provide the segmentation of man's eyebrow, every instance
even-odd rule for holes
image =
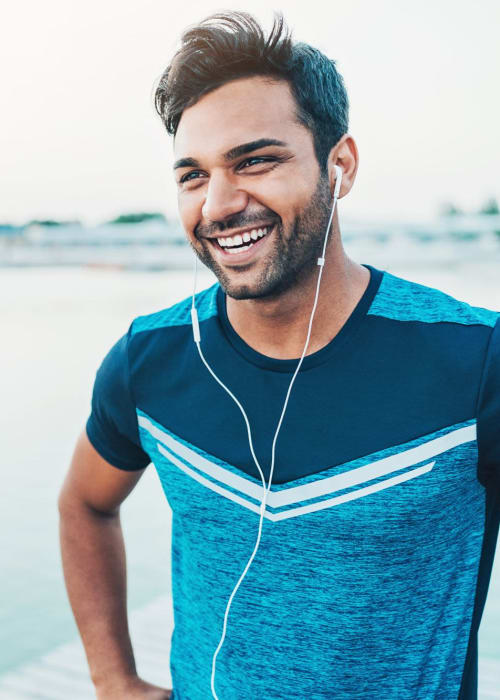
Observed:
[[[173,168],[174,170],[179,168],[190,167],[199,167],[199,162],[193,158],[189,157],[185,157],[187,158],[182,158],[178,160],[174,163]]]
[[[267,146],[276,146],[287,147],[288,144],[280,140],[272,138],[262,138],[260,139],[245,143],[232,148],[224,154],[224,160],[231,161],[241,156]]]

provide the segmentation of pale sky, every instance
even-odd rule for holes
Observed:
[[[418,3],[408,0],[353,0],[322,2],[315,0],[287,0],[275,5],[259,0],[242,3],[186,0],[178,3],[161,0],[18,0],[7,5],[0,23],[0,222],[47,217],[83,219],[92,222],[108,219],[121,212],[151,210],[176,215],[176,196],[172,173],[172,144],[153,108],[153,88],[175,49],[182,29],[218,9],[241,9],[251,12],[269,26],[274,8],[282,10],[296,38],[316,46],[334,59],[345,80],[350,100],[350,132],[360,148],[360,165],[354,189],[341,203],[341,216],[366,220],[426,220],[434,217],[441,202],[451,200],[473,211],[492,195],[500,199],[500,3],[496,0],[430,0]]]

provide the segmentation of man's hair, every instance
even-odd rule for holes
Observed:
[[[281,14],[276,14],[271,31],[267,36],[255,18],[244,12],[224,12],[209,16],[198,24],[189,28],[183,33],[181,46],[164,72],[155,93],[155,107],[169,133],[175,136],[183,111],[197,102],[202,96],[231,81],[245,77],[266,76],[272,79],[288,81],[297,105],[297,120],[312,132],[315,152],[322,171],[326,172],[328,154],[348,128],[348,98],[342,77],[335,68],[335,62],[310,45],[294,42]]]

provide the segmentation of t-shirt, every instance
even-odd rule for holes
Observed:
[[[328,345],[306,357],[294,385],[276,447],[276,464],[258,552],[231,605],[225,642],[217,658],[215,686],[219,700],[288,700],[292,698],[386,700],[472,699],[477,697],[478,630],[490,578],[500,518],[500,312],[467,304],[442,292],[366,265],[371,274],[367,289],[343,327]],[[137,318],[105,358],[97,374],[87,429],[90,442],[111,465],[126,470],[142,469],[153,462],[172,512],[172,588],[175,626],[170,658],[175,700],[209,700],[212,657],[220,639],[227,601],[253,550],[257,535],[263,487],[249,449],[245,423],[238,408],[201,362],[190,325],[190,298],[164,310]],[[216,284],[196,296],[203,352],[212,368],[243,404],[249,417],[256,455],[268,479],[272,440],[296,361],[270,358],[249,347],[229,324],[223,288]]]

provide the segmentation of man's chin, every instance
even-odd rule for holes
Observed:
[[[200,252],[201,251],[194,251],[201,261],[216,277],[225,293],[232,298],[239,300],[260,298],[263,291],[260,284],[256,281],[251,279],[248,281],[239,281],[234,278],[245,276],[254,277],[256,273],[248,269],[244,270],[243,269],[228,271],[218,264],[207,251]]]
[[[285,274],[285,270],[277,270],[273,265],[268,263],[265,270],[259,269],[263,265],[256,265],[251,263],[247,266],[229,269],[223,267],[217,263],[206,249],[202,253],[195,251],[205,266],[209,268],[217,278],[226,295],[236,300],[265,299],[271,300],[278,297],[295,284],[296,280],[296,274]]]
[[[277,298],[293,285],[293,280],[289,280],[288,283],[283,279],[276,280],[268,279],[255,280],[248,282],[238,282],[229,279],[224,275],[218,278],[221,285],[227,295],[236,300],[255,300],[262,299],[271,300]]]
[[[265,281],[260,280],[238,281],[231,278],[233,276],[223,271],[211,268],[218,279],[220,284],[226,295],[236,300],[240,300],[259,299],[266,298],[273,294],[273,285]],[[252,277],[251,273],[247,276]]]
[[[224,286],[221,281],[221,285],[227,295],[228,296],[236,300],[241,300],[258,299],[268,296],[260,290],[255,290],[248,286]]]

